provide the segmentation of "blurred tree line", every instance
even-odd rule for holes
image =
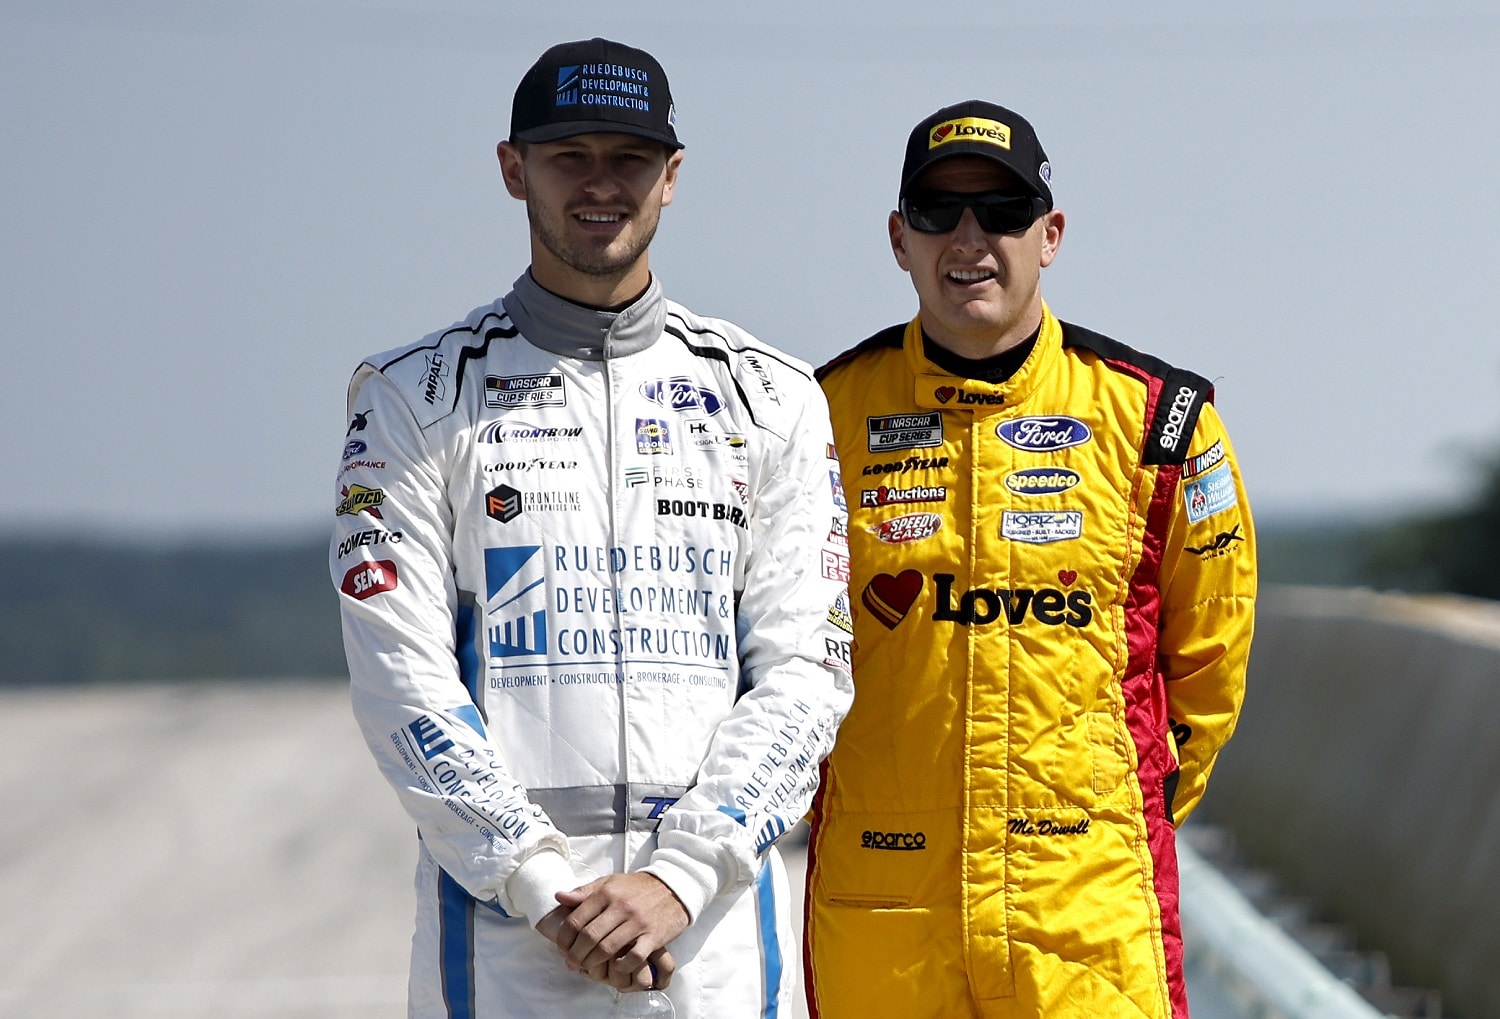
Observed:
[[[92,683],[139,680],[344,677],[337,596],[327,576],[325,539],[319,535],[278,545],[248,545],[227,539],[208,545],[165,547],[14,537],[0,540],[0,686]],[[1341,522],[1262,524],[1259,533],[1262,582],[1365,587],[1413,592],[1446,592],[1500,600],[1500,452],[1485,463],[1479,496],[1460,508],[1376,523]]]

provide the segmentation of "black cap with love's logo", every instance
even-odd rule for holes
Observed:
[[[993,160],[1015,174],[1022,186],[1044,200],[1049,209],[1053,207],[1050,165],[1031,125],[1024,117],[1001,106],[980,100],[970,100],[937,111],[918,124],[909,137],[902,172],[900,194],[903,198],[917,179],[935,163],[955,155],[973,155]]]
[[[512,100],[511,141],[546,142],[588,133],[627,133],[659,141],[674,150],[684,147],[675,134],[675,110],[664,69],[649,53],[620,43],[598,38],[561,44],[549,48],[524,75]]]

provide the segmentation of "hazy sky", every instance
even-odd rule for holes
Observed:
[[[701,313],[730,318],[790,352],[817,363],[915,310],[914,293],[890,256],[885,230],[907,131],[934,108],[977,95],[1019,109],[1038,127],[1068,224],[1060,259],[1043,276],[1044,295],[1060,315],[1212,377],[1259,516],[1360,514],[1452,501],[1468,492],[1476,454],[1500,444],[1500,254],[1500,16],[1492,2],[1065,3],[950,8],[877,0],[837,3],[571,2],[550,7],[469,0],[0,0],[0,451],[0,528],[246,538],[329,526],[331,481],[345,436],[344,385],[361,356],[419,339],[505,292],[528,263],[524,209],[502,191],[493,146],[508,130],[510,96],[523,70],[550,44],[601,33],[652,50],[669,72],[687,153],[677,200],[664,215],[652,262],[669,295]]]

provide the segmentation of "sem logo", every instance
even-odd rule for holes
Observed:
[[[491,375],[485,375],[485,399],[487,407],[534,407],[566,405],[566,391],[563,376],[559,371],[545,374],[504,377]]]
[[[997,426],[997,435],[1010,446],[1027,451],[1053,451],[1080,445],[1090,440],[1092,433],[1085,423],[1075,418],[1064,416],[1046,417],[1033,416],[1019,418],[1004,422]]]
[[[1080,483],[1082,477],[1075,471],[1059,468],[1031,468],[1013,472],[1004,478],[1004,483],[1007,489],[1014,493],[1025,496],[1038,496],[1062,493],[1070,490]]]
[[[397,589],[398,579],[396,564],[388,560],[361,563],[352,568],[345,574],[340,588],[341,592],[357,600],[364,600],[377,594]]]
[[[646,382],[641,385],[640,392],[651,401],[680,413],[697,412],[711,416],[719,413],[724,407],[722,398],[713,390],[696,385],[688,376],[677,376],[669,379]]]
[[[547,617],[544,560],[535,556],[542,546],[527,545],[486,548],[484,554],[487,599],[486,626],[490,658],[544,655],[548,650],[548,621]]]
[[[950,621],[964,626],[988,624],[1003,616],[1010,625],[1022,624],[1029,612],[1041,624],[1052,626],[1063,624],[1077,628],[1087,626],[1092,620],[1091,595],[1085,591],[1063,592],[1053,588],[1031,589],[996,589],[974,588],[961,595],[956,606],[953,601],[954,574],[935,574],[936,604],[932,618],[936,621]]]

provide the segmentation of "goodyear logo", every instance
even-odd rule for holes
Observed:
[[[929,137],[929,151],[951,142],[965,141],[991,144],[1008,150],[1011,146],[1011,128],[1007,125],[987,118],[966,117],[943,122],[933,129]]]

